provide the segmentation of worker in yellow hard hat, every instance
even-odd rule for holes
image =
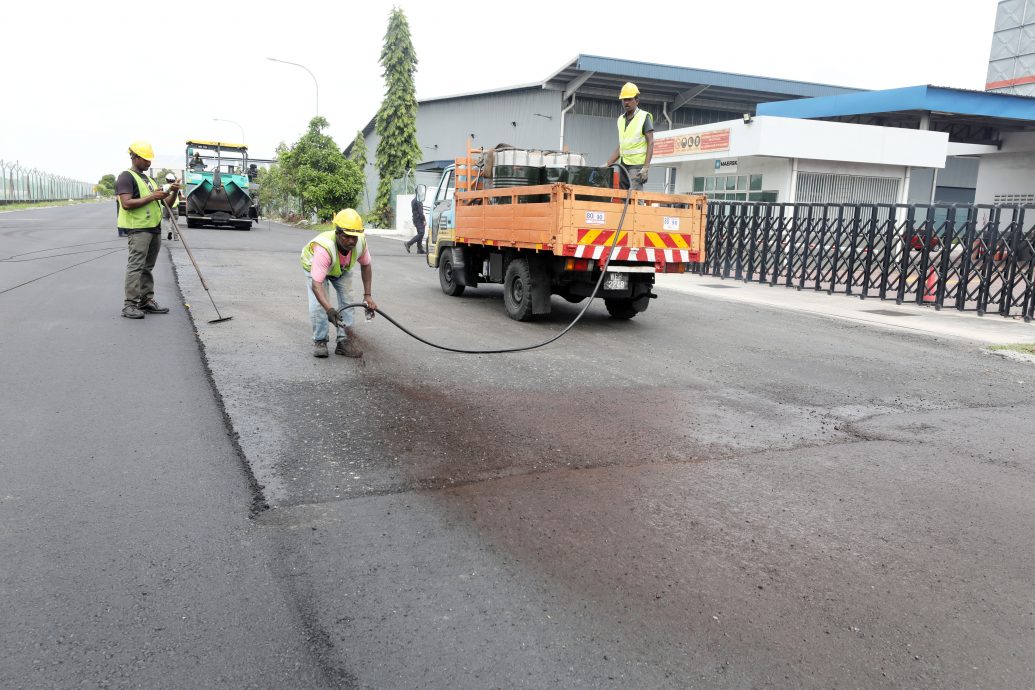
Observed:
[[[128,145],[131,167],[122,172],[116,181],[115,190],[118,201],[118,230],[120,235],[128,238],[128,257],[125,281],[125,296],[122,316],[133,319],[143,319],[146,314],[164,314],[169,312],[169,308],[160,306],[154,298],[154,281],[152,272],[156,262],[161,243],[162,201],[171,194],[175,197],[180,188],[178,180],[170,184],[166,190],[147,174],[155,154],[149,142],[138,140]]]
[[[622,189],[642,190],[648,176],[650,163],[652,159],[654,139],[654,129],[652,117],[649,113],[639,108],[639,88],[634,84],[628,81],[622,88],[619,96],[621,100],[624,112],[617,119],[618,135],[618,146],[605,165],[609,167],[620,161],[624,167],[619,169],[620,173],[619,181]]]
[[[340,310],[351,301],[351,286],[353,269],[359,264],[364,293],[363,301],[371,316],[378,305],[372,300],[372,259],[367,245],[362,218],[353,208],[340,210],[333,218],[333,229],[317,235],[302,250],[301,263],[307,277],[309,311],[313,335],[313,356],[320,358],[328,357],[327,343],[330,323],[335,324],[337,340],[335,353],[349,357],[360,357],[363,353],[355,341],[352,310]],[[334,286],[337,297],[338,309],[332,307],[325,285],[328,281]]]

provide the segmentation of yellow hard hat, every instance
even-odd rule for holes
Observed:
[[[333,224],[337,230],[344,231],[346,235],[361,236],[364,231],[363,222],[361,216],[354,209],[348,208],[338,212],[333,219]]]
[[[631,82],[626,82],[622,88],[620,94],[620,99],[624,100],[625,99],[638,97],[640,92],[637,86]]]
[[[138,156],[143,159],[150,161],[154,160],[154,152],[150,143],[142,140],[137,140],[130,144],[129,148],[129,152]]]

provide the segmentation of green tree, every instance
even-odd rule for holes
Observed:
[[[108,174],[101,177],[96,186],[97,193],[107,197],[114,196],[116,179],[114,174]]]
[[[367,158],[368,152],[364,136],[361,130],[358,130],[352,145],[349,159],[358,163],[363,170],[367,163]]]
[[[322,132],[330,125],[325,118],[318,116],[311,120],[307,131],[291,148],[279,156],[279,164],[300,199],[303,214],[315,213],[320,220],[329,220],[339,209],[356,206],[363,187],[362,174],[356,162],[345,158],[338,146],[330,136]]]
[[[260,168],[256,183],[259,189],[259,203],[265,214],[284,218],[294,221],[301,210],[297,201],[298,194],[294,184],[285,171],[282,162],[284,155],[290,150],[285,143],[281,142],[276,149],[276,158],[278,162],[273,163],[267,168]]]
[[[421,159],[421,151],[416,134],[417,105],[414,82],[417,60],[405,14],[402,9],[395,7],[391,12],[380,58],[386,85],[385,97],[375,119],[375,128],[380,138],[376,150],[376,161],[380,179],[372,219],[378,224],[384,226],[390,223],[392,214],[391,203],[391,180],[402,176],[406,170],[414,168]]]

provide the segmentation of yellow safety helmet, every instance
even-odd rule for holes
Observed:
[[[635,98],[639,96],[639,89],[633,82],[626,82],[622,88],[620,94],[620,99],[625,100],[623,99]]]
[[[338,212],[334,217],[332,222],[336,229],[344,232],[345,234],[360,237],[364,232],[363,222],[360,214],[351,208],[347,208]]]
[[[130,144],[129,148],[129,152],[138,156],[143,159],[150,161],[154,161],[154,152],[150,143],[142,140],[137,140]]]

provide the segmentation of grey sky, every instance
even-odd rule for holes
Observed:
[[[238,121],[255,156],[269,157],[279,141],[294,142],[316,109],[313,81],[305,70],[264,60],[267,55],[307,65],[319,81],[319,112],[331,122],[330,133],[343,148],[377,111],[383,92],[379,54],[391,6],[400,5],[407,14],[419,61],[416,79],[418,97],[430,97],[541,81],[579,53],[872,89],[928,84],[983,89],[997,2],[993,0],[875,0],[842,3],[816,0],[645,3],[637,23],[622,25],[628,3],[523,1],[518,3],[424,2],[369,0],[362,2],[179,2],[166,5],[119,2],[5,2],[2,28],[5,63],[0,110],[0,158],[92,182],[127,166],[126,145],[136,137],[152,140],[159,163],[182,164],[183,142],[188,137],[239,141],[240,129],[213,117]],[[196,28],[203,18],[211,28]]]

